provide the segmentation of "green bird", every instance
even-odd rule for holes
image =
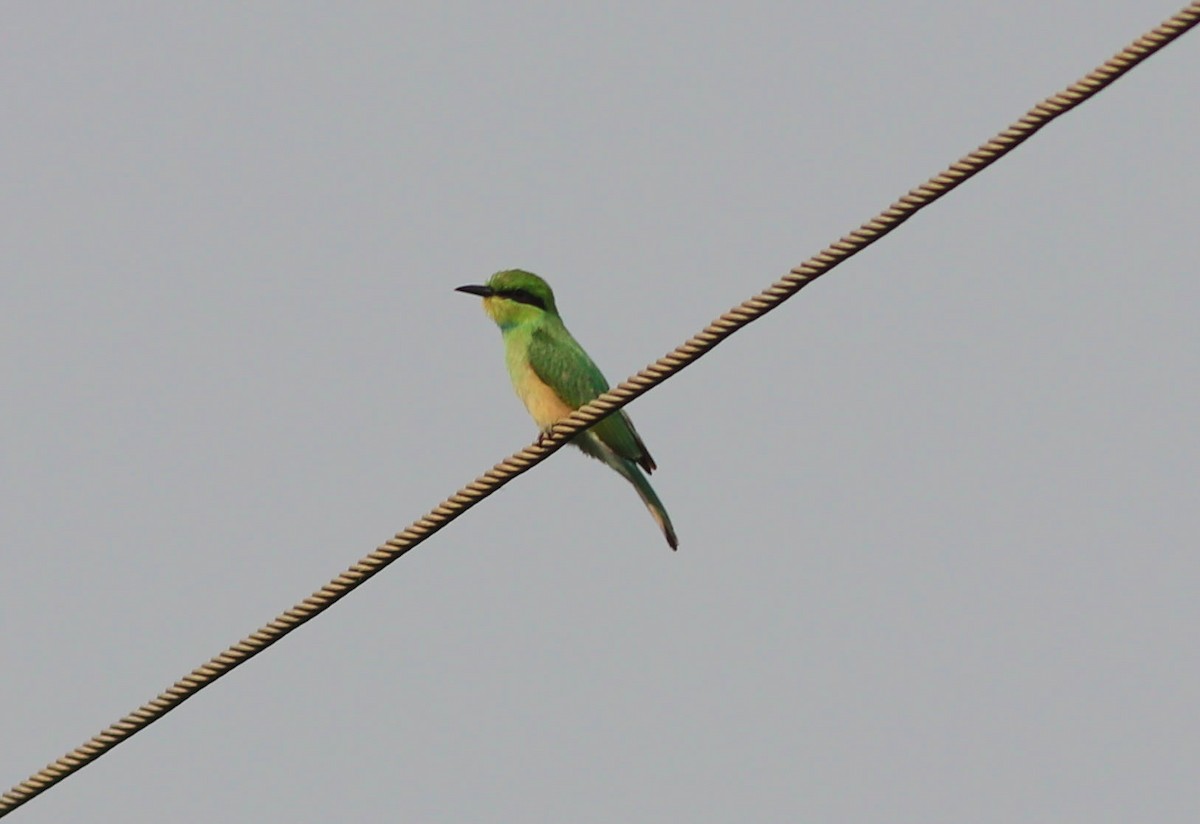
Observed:
[[[497,272],[483,285],[459,286],[456,291],[481,296],[485,312],[500,328],[505,346],[506,363],[514,389],[536,423],[543,431],[609,389],[609,384],[591,358],[567,330],[559,314],[551,288],[541,277],[521,269]],[[572,443],[586,454],[607,464],[631,483],[662,530],[671,549],[679,545],[671,520],[642,470],[649,474],[657,467],[626,413],[622,409],[573,438]]]

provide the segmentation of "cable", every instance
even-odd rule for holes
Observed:
[[[463,488],[307,598],[184,677],[162,693],[0,796],[0,818],[102,755],[325,610],[487,496],[557,451],[574,435],[623,406],[695,361],[737,330],[768,313],[817,278],[897,228],[915,214],[1016,148],[1048,123],[1094,96],[1134,67],[1200,23],[1200,0],[1195,2],[1138,39],[1076,83],[1040,103],[1004,131],[907,194],[871,220],[794,269],[760,293],[728,311],[679,347],[555,425],[550,434],[501,462]]]

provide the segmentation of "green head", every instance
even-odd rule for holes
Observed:
[[[557,317],[558,313],[551,288],[543,279],[527,271],[515,269],[497,272],[483,285],[470,285],[458,287],[456,291],[482,296],[485,311],[502,329],[537,320],[548,314]]]

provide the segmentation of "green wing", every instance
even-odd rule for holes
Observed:
[[[578,408],[608,390],[609,385],[599,369],[583,349],[563,327],[542,326],[532,333],[528,354],[531,366],[539,378],[550,387],[572,408]],[[648,472],[652,472],[656,465],[650,456],[627,415],[621,410],[595,425],[590,431],[619,456],[640,465]]]

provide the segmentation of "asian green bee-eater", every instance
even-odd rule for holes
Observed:
[[[497,272],[483,285],[460,286],[457,291],[482,296],[485,312],[499,325],[505,346],[506,363],[514,389],[537,424],[543,431],[609,389],[609,384],[590,357],[566,329],[556,307],[553,292],[543,279],[522,269]],[[657,467],[624,410],[619,410],[571,440],[587,455],[600,460],[630,481],[664,533],[670,548],[677,549],[678,541],[667,512],[642,471],[650,473]]]

